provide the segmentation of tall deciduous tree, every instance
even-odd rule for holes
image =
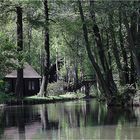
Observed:
[[[88,53],[88,56],[93,66],[93,68],[94,68],[99,80],[99,84],[102,89],[104,93],[106,98],[107,98],[109,104],[110,104],[111,98],[110,99],[111,95],[113,98],[114,94],[116,94],[117,91],[115,90],[113,90],[109,87],[108,86],[104,78],[102,73],[101,72],[99,65],[97,64],[93,55],[91,51],[90,45],[89,42],[88,33],[86,24],[83,12],[82,6],[80,0],[78,0],[78,3],[80,15],[82,21],[83,27],[83,33],[85,41],[87,53]],[[95,30],[95,34],[96,34],[98,38],[99,35],[99,31],[96,25],[96,28],[93,30]],[[100,44],[101,44],[101,42],[97,42]]]
[[[20,65],[22,58],[20,55],[20,52],[24,51],[23,50],[23,30],[22,15],[22,8],[19,6],[16,7],[17,21],[17,52],[19,55],[18,62]],[[22,97],[23,95],[24,90],[23,85],[23,68],[21,65],[17,70],[17,78],[16,82],[15,93],[18,97]]]
[[[94,1],[92,0],[92,1],[90,0],[90,12],[93,23],[93,28],[92,26],[94,37],[95,35],[95,39],[97,46],[97,48],[99,53],[98,53],[101,63],[104,73],[105,80],[107,85],[109,88],[111,94],[113,94],[117,93],[117,88],[115,82],[114,82],[111,68],[110,68],[108,63],[107,60],[104,49],[103,44],[101,37],[101,36],[98,25],[97,26],[96,19],[94,9]]]
[[[44,0],[44,7],[45,23],[45,31],[44,36],[45,40],[44,47],[46,54],[45,58],[44,73],[42,81],[42,83],[39,94],[37,95],[44,96],[42,95],[46,96],[47,94],[47,86],[49,81],[49,77],[50,63],[50,53],[49,38],[49,16],[48,1],[46,0]]]

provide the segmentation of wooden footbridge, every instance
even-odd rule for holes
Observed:
[[[65,89],[66,90],[70,92],[75,91],[82,88],[84,85],[85,89],[85,92],[89,92],[90,86],[94,84],[95,82],[96,84],[96,79],[94,75],[85,75],[79,79],[77,83],[72,83],[68,85]]]

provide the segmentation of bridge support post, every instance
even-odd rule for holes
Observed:
[[[85,93],[87,99],[89,97],[90,87],[89,83],[86,83],[85,86]]]

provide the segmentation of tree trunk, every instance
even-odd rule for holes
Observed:
[[[104,70],[105,80],[106,83],[109,88],[110,91],[115,93],[117,92],[117,88],[115,83],[113,79],[112,73],[112,69],[108,67],[110,66],[109,65],[107,61],[103,46],[102,39],[101,41],[101,37],[98,26],[96,23],[95,14],[93,7],[94,9],[94,1],[92,0],[92,1],[90,0],[90,12],[93,23],[93,32],[95,36],[95,40],[97,45],[98,53],[99,51],[99,56],[103,70]]]
[[[95,61],[93,54],[92,54],[88,38],[88,33],[84,17],[83,11],[80,0],[78,0],[79,10],[81,18],[83,25],[83,33],[86,45],[86,49],[88,54],[88,56],[93,66],[98,77],[100,86],[101,86],[103,91],[104,91],[105,97],[107,97],[107,99],[113,95],[114,93],[115,92],[111,90],[110,87],[107,86],[103,76],[100,69],[98,65]]]
[[[131,51],[130,58],[130,68],[131,66],[130,73],[130,79],[129,84],[133,85],[136,89],[136,74],[137,76],[136,71],[135,65],[133,59],[133,55]]]
[[[29,23],[28,28],[28,34],[27,32],[28,36],[28,50],[29,52],[28,57],[28,61],[31,66],[31,47],[32,33],[32,27]]]
[[[16,7],[17,21],[17,51],[20,55],[20,51],[21,53],[23,50],[23,31],[22,16],[22,8],[20,7]],[[24,90],[23,75],[23,70],[22,66],[20,66],[17,70],[17,77],[15,89],[15,93],[18,98],[22,98],[23,96]],[[20,56],[18,59],[18,63],[21,65],[20,62],[21,64],[22,59]]]
[[[56,47],[56,83],[59,79],[59,74],[58,61],[58,52]]]
[[[109,34],[110,33],[106,32],[106,45],[107,51],[107,55],[109,67],[112,71],[112,57],[110,51],[109,38]]]
[[[45,71],[44,69],[45,79],[46,77],[44,87],[45,95],[46,97],[47,91],[47,87],[49,80],[49,76],[50,62],[50,54],[49,39],[49,20],[48,22],[49,18],[49,14],[48,11],[49,13],[48,6],[48,1],[46,0],[44,0],[44,4],[45,14],[45,20],[46,24],[45,31],[45,44],[46,58]]]
[[[140,50],[140,8],[138,9],[137,18],[137,37],[136,35],[137,39],[136,44],[136,49],[139,50]],[[138,60],[140,66],[140,51],[137,51],[138,55]],[[140,80],[140,69],[137,71],[139,72],[138,75],[138,80]],[[138,17],[138,15],[139,15],[139,16]],[[139,68],[140,68],[140,67],[139,66]]]
[[[46,96],[47,94],[47,88],[49,80],[49,76],[50,62],[50,55],[49,40],[49,20],[48,22],[49,18],[49,14],[48,11],[49,13],[48,6],[48,1],[46,0],[44,0],[44,6],[45,20],[45,35],[44,33],[45,41],[44,46],[46,54],[45,58],[44,71],[44,80],[42,80],[42,83],[41,88],[44,84],[44,88],[42,88],[43,90],[40,89],[39,95],[42,96]]]
[[[46,77],[44,76],[43,76],[41,85],[40,90],[38,94],[38,96],[44,96],[44,86]]]
[[[93,23],[93,28],[92,26],[93,32],[93,33],[95,36],[95,40],[97,45],[97,49],[98,51],[101,64],[104,71],[104,72],[108,71],[109,68],[108,64],[104,51],[102,42],[100,32],[98,27],[96,23],[95,14],[94,9],[93,11],[94,5],[94,1],[92,1],[90,0],[90,13]]]
[[[111,46],[113,54],[117,65],[117,67],[119,74],[120,84],[124,85],[125,83],[125,79],[123,71],[122,65],[120,61],[120,57],[119,52],[117,46],[115,35],[115,31],[113,26],[114,24],[113,18],[113,14],[111,12],[109,15],[109,24],[110,28],[109,26],[110,30],[110,33],[112,41],[112,48]]]
[[[125,82],[124,80],[125,84],[127,84],[129,83],[129,74],[128,59],[126,49],[125,50],[124,44],[122,32],[122,18],[121,11],[119,8],[119,36],[120,46],[122,54],[124,64],[123,69],[125,78]]]
[[[89,98],[90,96],[90,87],[89,83],[86,83],[85,86],[85,92],[86,98]]]
[[[127,18],[126,12],[124,10],[123,13],[123,18],[124,24],[126,28],[128,37],[128,42],[130,47],[130,51],[131,51],[133,55],[133,58],[136,68],[138,76],[140,73],[140,65],[138,59],[139,61],[138,57],[139,58],[135,45],[134,39],[132,35],[133,33],[132,32],[132,28],[129,27],[129,22]]]
[[[77,58],[74,58],[74,78],[75,92],[76,92],[79,81],[78,76],[78,63]],[[76,47],[76,53],[78,56],[78,44]]]

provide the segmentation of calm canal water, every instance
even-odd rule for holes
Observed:
[[[75,101],[62,103],[48,104],[28,106],[16,106],[1,108],[0,111],[0,139],[3,140],[62,140],[82,140],[93,139],[97,140],[101,139],[112,140],[130,140],[140,139],[140,108],[129,109],[125,110],[121,109],[107,109],[106,105],[98,103],[94,100],[83,100],[79,101]]]

